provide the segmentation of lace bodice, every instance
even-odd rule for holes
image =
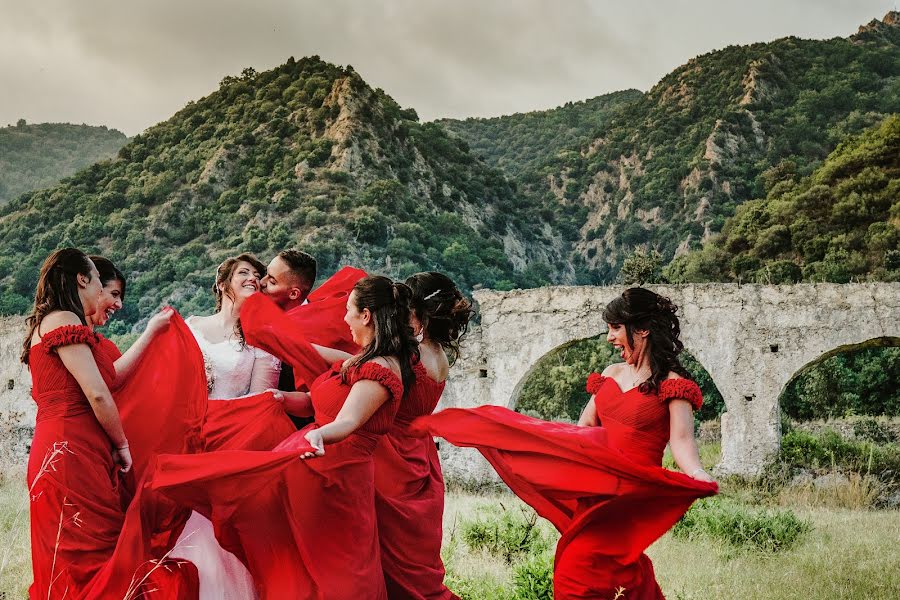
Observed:
[[[194,317],[189,317],[186,321],[202,352],[205,365],[210,399],[229,399],[260,392],[266,389],[277,387],[280,370],[280,362],[265,351],[248,345],[241,346],[239,342],[230,339],[215,343],[209,342],[196,327]]]

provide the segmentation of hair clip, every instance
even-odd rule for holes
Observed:
[[[427,296],[424,297],[423,300],[426,301],[431,299],[443,290],[441,290],[440,288],[435,291]]]

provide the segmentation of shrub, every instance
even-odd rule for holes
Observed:
[[[811,530],[811,523],[796,516],[795,512],[788,510],[760,509],[751,508],[720,497],[698,501],[673,528],[673,535],[678,538],[691,540],[702,537],[718,540],[738,549],[745,549],[766,552],[776,552],[788,549],[796,543]]]
[[[537,514],[527,509],[507,510],[501,505],[502,512],[498,515],[495,510],[485,509],[476,520],[463,522],[461,528],[463,539],[472,550],[482,549],[497,557],[502,558],[510,565],[517,558],[546,551],[550,544],[537,525]]]
[[[888,477],[900,471],[900,448],[895,444],[878,445],[866,440],[847,440],[833,430],[826,430],[817,434],[794,430],[784,436],[778,460],[789,468],[829,468]]]
[[[513,600],[553,600],[553,579],[554,563],[552,554],[546,553],[537,556],[533,556],[524,562],[516,566],[513,573]]]

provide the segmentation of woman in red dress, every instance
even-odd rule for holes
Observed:
[[[610,599],[621,592],[626,600],[657,600],[664,597],[655,580],[651,562],[643,552],[684,514],[695,499],[715,494],[718,486],[701,467],[693,435],[693,412],[702,402],[700,391],[676,359],[682,347],[676,308],[669,300],[642,288],[629,289],[606,307],[603,318],[609,323],[608,341],[620,349],[624,363],[610,366],[602,375],[592,374],[587,383],[591,398],[577,426],[534,419],[497,406],[447,410],[417,420],[412,429],[444,437],[456,445],[478,447],[513,491],[562,532],[555,555],[554,594],[556,600]],[[683,474],[660,468],[667,441]]]
[[[432,413],[442,395],[451,364],[448,355],[455,361],[459,354],[459,340],[466,331],[472,314],[471,304],[448,277],[440,273],[428,272],[412,276],[405,281],[412,291],[412,327],[419,339],[420,359],[414,366],[416,373],[415,383],[401,404],[391,430],[379,442],[375,455],[376,510],[382,562],[388,595],[391,600],[449,600],[457,597],[443,585],[445,572],[440,556],[445,488],[436,446],[431,437],[409,435],[407,428],[415,418]]]
[[[66,248],[53,252],[43,264],[38,281],[34,309],[27,321],[29,330],[23,344],[22,361],[30,367],[33,385],[32,394],[38,409],[27,474],[30,498],[33,581],[29,594],[32,599],[76,598],[108,598],[110,593],[133,597],[165,581],[168,591],[159,597],[172,599],[190,591],[191,572],[184,581],[167,569],[148,574],[151,540],[117,551],[132,492],[121,478],[133,468],[130,447],[110,387],[115,379],[114,356],[90,327],[88,319],[99,309],[102,286],[99,273],[89,258],[81,250]],[[168,374],[182,384],[181,369],[170,369]]]
[[[409,325],[409,288],[376,275],[358,281],[347,301],[345,320],[361,353],[329,365],[296,329],[297,325],[261,293],[246,299],[240,313],[246,343],[264,349],[293,366],[296,377],[312,383],[309,393],[301,397],[316,422],[292,435],[271,452],[219,452],[194,456],[162,457],[154,490],[212,518],[219,543],[243,559],[254,579],[261,599],[384,600],[386,596],[376,531],[373,453],[380,437],[389,430],[407,385],[412,385],[416,343]],[[296,455],[309,460],[283,460]]]

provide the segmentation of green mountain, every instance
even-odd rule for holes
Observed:
[[[852,279],[900,281],[900,115],[892,115],[877,126],[840,144],[810,176],[799,176],[796,163],[785,161],[766,172],[768,192],[766,198],[747,202],[738,208],[735,216],[727,221],[723,232],[701,250],[676,259],[668,269],[672,281],[740,280],[767,283],[793,283],[801,281],[826,281],[844,283]]]
[[[767,43],[728,47],[693,59],[663,78],[649,92],[615,111],[590,143],[568,152],[555,152],[536,175],[520,181],[520,189],[541,204],[549,221],[552,215],[579,219],[571,257],[579,284],[614,281],[624,259],[637,249],[660,252],[664,262],[697,247],[721,229],[742,203],[766,195],[766,182],[774,167],[788,160],[800,175],[810,175],[842,140],[900,111],[900,13],[890,13],[881,21],[874,21],[847,39],[805,40],[791,37]]]
[[[118,151],[127,141],[126,136],[117,130],[99,127],[58,123],[29,124],[20,118],[18,125],[0,128],[0,205],[28,191],[48,187],[98,161],[114,157]]]
[[[102,253],[117,262],[130,279],[125,323],[133,323],[166,301],[186,312],[209,310],[213,303],[209,288],[217,262],[239,251],[253,251],[265,260],[287,246],[301,247],[318,258],[324,275],[349,262],[399,278],[423,269],[443,269],[465,286],[505,287],[542,285],[549,281],[547,264],[559,263],[564,245],[497,171],[476,160],[461,141],[450,137],[440,125],[418,123],[414,110],[404,110],[382,91],[368,86],[350,67],[340,68],[313,57],[287,63],[263,74],[247,68],[239,77],[225,77],[217,91],[185,107],[167,121],[148,129],[122,148],[115,160],[96,164],[53,188],[27,194],[0,209],[0,311],[7,313],[28,310],[40,262],[53,249],[65,243]]]
[[[639,99],[643,94],[637,90],[625,90],[578,102],[569,102],[555,109],[516,114],[493,118],[471,118],[463,120],[445,119],[436,121],[464,140],[478,157],[501,170],[513,179],[520,179],[535,171],[558,153],[587,145],[607,122],[611,113],[624,104]]]

